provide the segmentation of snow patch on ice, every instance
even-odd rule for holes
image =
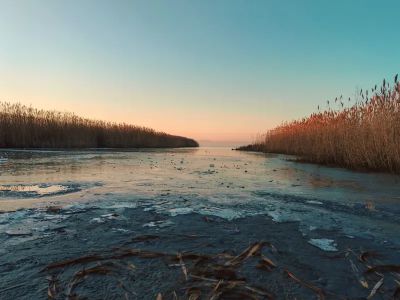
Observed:
[[[56,184],[52,185],[42,184],[34,184],[32,185],[0,185],[0,193],[4,193],[5,195],[10,194],[10,195],[14,194],[18,194],[28,196],[43,196],[54,195],[69,192],[74,189],[66,185]]]
[[[147,223],[146,223],[141,226],[146,227],[157,227],[161,228],[173,225],[173,222],[168,220],[164,221],[154,221]]]
[[[109,205],[104,206],[104,208],[108,209],[112,209],[129,208],[137,208],[137,203],[131,202],[119,202],[121,203],[117,203]]]
[[[114,213],[109,213],[111,214],[104,214],[99,217],[92,218],[90,221],[90,223],[104,223],[108,220],[114,220],[118,219],[119,215]]]
[[[311,200],[305,202],[311,204],[323,205],[323,203],[319,201]]]
[[[60,185],[43,186],[37,185],[16,185],[14,186],[0,186],[0,191],[5,191],[26,192],[33,192],[38,194],[39,195],[43,195],[56,193],[64,191],[68,190],[67,189],[67,187]]]
[[[92,218],[90,221],[90,223],[105,223],[105,220],[101,218],[95,217],[97,218]]]
[[[219,217],[224,219],[231,220],[243,217],[243,215],[240,211],[232,209],[226,208],[208,207],[210,208],[204,208],[199,211],[199,213],[203,215],[207,215]]]
[[[289,212],[282,210],[275,210],[271,211],[268,211],[266,212],[268,216],[270,216],[274,222],[280,223],[296,221],[299,221],[299,217],[296,215],[290,214]]]
[[[322,238],[320,239],[310,239],[308,242],[312,245],[324,251],[333,252],[338,251],[336,242],[335,241],[331,239]]]
[[[169,212],[171,216],[175,216],[185,214],[189,214],[193,212],[193,209],[188,207],[182,207],[178,208],[173,208],[168,210],[168,212]]]

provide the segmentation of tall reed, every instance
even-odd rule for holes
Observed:
[[[370,90],[359,91],[353,105],[346,105],[345,102],[350,103],[350,98],[345,100],[341,96],[332,101],[328,101],[328,108],[324,111],[319,111],[302,119],[285,123],[267,132],[263,137],[254,144],[243,150],[255,150],[267,152],[297,155],[307,161],[316,163],[334,165],[354,169],[359,169],[385,171],[395,173],[400,173],[400,85],[397,74],[392,85],[388,81],[384,80],[380,88],[375,87]]]
[[[170,135],[162,132],[156,132],[155,130],[143,127],[130,125],[123,123],[116,123],[92,120],[76,116],[74,113],[65,113],[54,111],[41,110],[19,104],[13,104],[5,102],[0,102],[0,148],[94,148],[98,147],[103,148],[138,148],[147,147],[151,148],[168,147],[197,147],[198,143],[191,139],[183,137]]]

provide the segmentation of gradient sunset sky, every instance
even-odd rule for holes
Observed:
[[[258,134],[282,122],[307,115],[316,110],[317,105],[324,106],[327,100],[339,95],[352,96],[357,88],[370,88],[384,78],[392,78],[400,69],[400,40],[399,27],[400,1],[340,0],[304,0],[280,1],[264,0],[164,1],[148,0],[138,1],[64,0],[0,0],[0,100],[28,104],[40,108],[70,111],[86,117],[143,125],[174,134],[189,136],[199,140],[249,142]]]

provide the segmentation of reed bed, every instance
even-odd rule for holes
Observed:
[[[72,113],[42,110],[37,109],[19,104],[13,104],[6,102],[0,102],[0,148],[130,148],[191,147],[197,147],[198,143],[191,139],[183,137],[171,135],[148,128],[121,123],[115,123],[88,119],[77,116]]]
[[[353,169],[374,170],[400,174],[400,85],[397,74],[392,84],[384,80],[380,88],[376,86],[370,90],[360,90],[353,101],[349,98],[345,100],[342,95],[331,101],[327,101],[327,109],[321,112],[318,106],[318,111],[302,119],[284,123],[269,131],[252,145],[239,148],[241,150],[248,150],[297,155],[303,160],[315,163],[338,166]]]

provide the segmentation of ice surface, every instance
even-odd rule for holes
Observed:
[[[1,163],[0,211],[7,209],[12,201],[15,208],[57,205],[58,197],[70,202],[59,214],[49,214],[42,210],[39,215],[27,210],[0,214],[0,233],[20,227],[24,230],[29,227],[34,237],[63,223],[63,217],[84,212],[90,207],[96,206],[123,214],[124,210],[138,207],[171,217],[183,214],[198,213],[232,220],[261,213],[271,217],[276,222],[299,222],[298,227],[307,239],[317,230],[334,230],[344,235],[385,240],[400,246],[400,205],[400,178],[396,176],[368,173],[357,173],[344,170],[288,161],[286,156],[238,152],[220,148],[201,148],[195,149],[144,150],[138,151],[8,151],[0,152],[0,159],[7,157],[6,163]],[[91,222],[107,222],[113,218],[99,215]],[[20,201],[28,198],[30,202]]]

